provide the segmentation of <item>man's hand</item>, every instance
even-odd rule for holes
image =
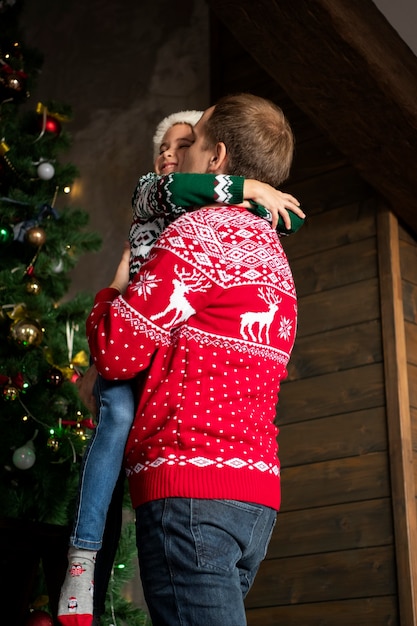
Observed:
[[[129,242],[125,242],[122,256],[117,269],[113,281],[109,286],[116,289],[122,294],[124,293],[127,287],[129,280],[129,272],[130,250]]]
[[[290,194],[284,193],[265,183],[247,178],[244,183],[244,200],[252,200],[257,204],[261,205],[268,209],[273,217],[272,226],[273,230],[277,227],[280,214],[287,229],[291,229],[291,219],[288,210],[303,218],[306,216],[300,207],[300,204],[296,198]]]
[[[93,391],[94,385],[98,374],[96,368],[93,364],[85,373],[85,374],[77,379],[76,384],[79,394],[80,398],[83,403],[93,416],[95,416],[97,412],[97,406],[95,398]]]

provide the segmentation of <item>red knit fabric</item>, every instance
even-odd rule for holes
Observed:
[[[226,498],[254,502],[278,509],[280,504],[279,464],[274,419],[280,384],[287,374],[286,367],[295,339],[297,310],[295,289],[289,265],[279,239],[268,223],[243,208],[229,207],[202,209],[180,217],[164,233],[123,297],[114,289],[100,291],[87,323],[87,331],[92,355],[100,373],[108,379],[129,379],[147,368],[144,385],[138,397],[138,408],[126,448],[126,464],[133,506],[162,497]]]

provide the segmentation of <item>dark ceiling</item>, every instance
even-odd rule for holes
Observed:
[[[208,5],[242,45],[268,74],[331,140],[359,172],[385,199],[397,216],[417,235],[417,58],[370,0],[256,0],[207,0]]]

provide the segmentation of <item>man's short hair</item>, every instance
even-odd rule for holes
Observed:
[[[250,94],[243,93],[223,97],[217,102],[211,116],[205,123],[204,132],[208,145],[214,145],[218,142],[224,142],[227,150],[228,160],[228,173],[262,181],[277,187],[288,178],[293,157],[294,147],[294,138],[291,128],[280,107],[269,100]]]

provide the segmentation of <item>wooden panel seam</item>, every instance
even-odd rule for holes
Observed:
[[[416,593],[417,585],[417,512],[415,500],[415,481],[414,477],[411,423],[407,369],[404,316],[402,294],[398,225],[397,219],[387,207],[381,207],[378,216],[378,254],[380,278],[382,333],[384,360],[391,475],[399,599],[401,622],[402,626],[415,626],[417,619]]]

